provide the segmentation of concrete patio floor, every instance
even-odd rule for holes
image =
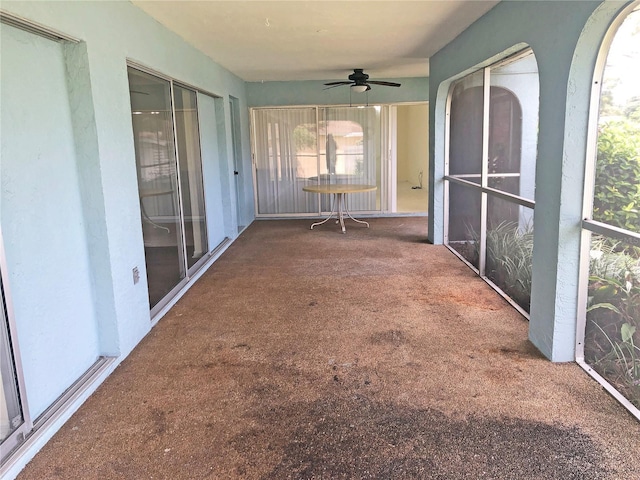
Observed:
[[[640,479],[640,424],[576,364],[554,364],[542,357],[527,339],[527,321],[445,247],[426,244],[426,217],[373,218],[370,230],[349,222],[345,236],[330,222],[310,232],[308,220],[254,222],[189,291],[20,474],[19,479],[364,479]]]

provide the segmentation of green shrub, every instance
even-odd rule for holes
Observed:
[[[590,265],[589,292],[585,338],[585,360],[638,408],[640,408],[640,260],[628,254],[618,245],[596,235],[592,243]]]
[[[615,226],[636,232],[640,231],[640,127],[627,122],[609,122],[600,127],[598,139],[598,150],[594,196],[593,219]]]
[[[487,230],[486,249],[486,275],[523,309],[528,312],[530,311],[533,240],[533,227],[529,224],[522,228],[515,222],[503,222],[494,228]]]

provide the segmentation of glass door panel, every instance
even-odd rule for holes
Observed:
[[[380,210],[381,178],[381,106],[352,108],[344,107],[322,108],[320,112],[319,134],[320,158],[320,182],[327,184],[366,184],[379,186],[377,191],[349,195],[347,200],[351,211],[369,211]],[[323,195],[322,204],[322,211],[329,211],[331,199]]]
[[[152,308],[174,288],[186,275],[182,226],[180,216],[178,183],[172,113],[170,82],[128,67],[132,115],[141,215],[150,303]]]
[[[305,192],[301,189],[306,185],[316,185],[319,181],[316,130],[316,108],[292,108],[290,109],[265,109],[255,110],[253,115],[256,164],[256,188],[259,214],[318,213],[318,195]]]
[[[174,85],[176,131],[179,171],[185,238],[187,267],[191,268],[208,252],[206,220],[204,198],[202,167],[197,107],[196,92]]]

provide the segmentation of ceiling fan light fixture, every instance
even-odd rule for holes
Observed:
[[[367,89],[367,85],[351,85],[351,87],[352,91],[358,93],[362,93],[366,91]]]

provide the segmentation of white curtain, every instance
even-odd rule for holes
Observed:
[[[289,109],[267,109],[255,110],[253,115],[255,143],[258,214],[318,213],[317,195],[305,192],[301,189],[306,185],[318,184],[318,155],[316,117],[316,108],[293,108]]]

